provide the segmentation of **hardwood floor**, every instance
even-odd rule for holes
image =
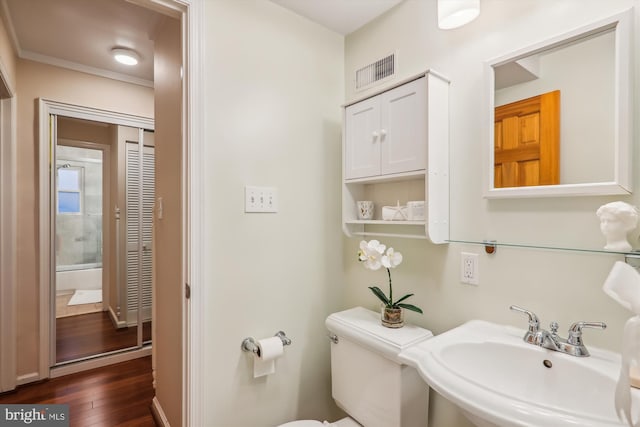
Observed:
[[[70,427],[156,427],[150,408],[154,392],[152,384],[151,356],[109,366],[23,386],[12,392],[0,394],[0,404],[69,404]]]
[[[59,363],[120,349],[135,347],[137,343],[137,327],[133,327],[118,329],[114,327],[106,311],[91,313],[56,319],[56,362]],[[146,321],[143,325],[143,341],[151,340],[151,323]]]
[[[59,318],[83,314],[103,311],[103,306],[101,302],[97,303],[74,305],[67,305],[75,293],[71,292],[68,292],[70,293],[56,294],[56,318]]]

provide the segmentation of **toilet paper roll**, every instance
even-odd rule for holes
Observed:
[[[282,340],[278,337],[271,337],[263,339],[257,341],[257,345],[259,349],[258,354],[254,356],[254,378],[256,378],[275,373],[275,359],[279,357],[283,354],[283,345]]]

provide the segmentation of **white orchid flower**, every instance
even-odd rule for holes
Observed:
[[[387,249],[386,255],[382,256],[381,261],[382,265],[386,268],[393,268],[397,266],[402,262],[403,258],[401,252],[395,252],[393,248],[391,247]]]
[[[377,270],[384,266],[387,271],[388,278],[389,292],[388,296],[377,286],[369,286],[369,288],[374,294],[383,304],[385,308],[404,309],[419,313],[423,313],[422,309],[414,305],[404,302],[415,294],[410,293],[405,295],[398,299],[393,299],[393,291],[391,275],[391,269],[397,266],[402,262],[403,258],[401,253],[395,251],[391,246],[385,252],[386,246],[375,239],[368,242],[363,240],[360,243],[358,254],[358,260],[363,263],[366,269]],[[383,325],[387,326],[384,322]]]
[[[374,240],[367,242],[363,240],[360,243],[359,260],[364,262],[364,266],[368,269],[374,270],[378,270],[382,265],[382,259],[386,246],[378,241]]]

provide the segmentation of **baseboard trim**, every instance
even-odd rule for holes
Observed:
[[[41,380],[41,378],[38,372],[32,372],[32,373],[21,375],[16,378],[16,386],[18,386],[34,382]]]
[[[170,427],[168,420],[156,396],[154,396],[151,406],[151,410],[154,420],[158,426],[163,427]]]
[[[152,351],[150,346],[136,350],[128,351],[106,356],[102,356],[97,358],[56,367],[51,367],[49,378],[55,378],[75,373],[123,362],[151,355]]]
[[[116,314],[111,306],[109,306],[108,311],[110,320],[112,321],[113,326],[117,329],[127,327],[127,325],[125,321],[119,321],[117,316]]]

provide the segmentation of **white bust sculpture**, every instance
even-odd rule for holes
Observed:
[[[627,240],[627,234],[636,228],[638,221],[638,209],[634,206],[624,202],[616,201],[601,206],[596,213],[601,222],[600,227],[601,231],[605,237],[607,242],[604,248],[608,250],[623,252],[628,252],[632,250],[632,246]]]

